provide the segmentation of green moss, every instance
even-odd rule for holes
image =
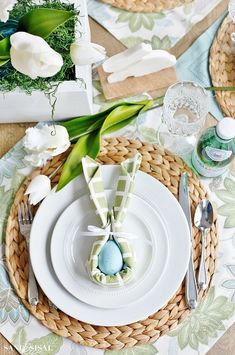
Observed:
[[[18,72],[10,65],[1,68],[0,73],[0,91],[7,92],[14,90],[18,87],[30,95],[35,90],[39,90],[43,91],[50,96],[50,92],[53,96],[53,94],[60,83],[65,80],[73,80],[75,77],[75,70],[69,54],[71,44],[74,40],[75,33],[74,29],[76,20],[78,20],[79,12],[73,5],[61,0],[43,0],[41,5],[34,5],[32,0],[18,0],[18,2],[15,6],[10,15],[10,19],[14,19],[17,20],[34,8],[44,7],[45,8],[51,8],[70,11],[74,11],[75,17],[58,27],[47,39],[48,44],[56,51],[60,53],[63,57],[64,63],[62,69],[54,76],[50,78],[39,78],[34,80],[27,76]]]

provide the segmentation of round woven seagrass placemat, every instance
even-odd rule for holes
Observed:
[[[115,7],[134,12],[160,12],[166,10],[168,10],[181,5],[192,2],[192,0],[139,0],[102,0],[102,1]]]
[[[235,44],[232,45],[231,37],[231,33],[235,31],[235,25],[230,17],[226,17],[217,33],[211,48],[210,53],[210,70],[213,86],[228,87],[235,86]],[[221,108],[225,115],[230,116],[235,118],[235,91],[217,91],[216,94],[216,98]]]
[[[44,167],[35,171],[22,185],[16,195],[9,215],[6,233],[6,256],[10,279],[17,294],[32,314],[48,328],[60,336],[67,337],[76,343],[101,349],[118,349],[155,341],[161,336],[177,326],[190,312],[185,301],[184,282],[177,292],[162,309],[144,320],[123,326],[113,327],[94,326],[75,319],[50,305],[45,294],[40,289],[40,303],[35,307],[30,306],[27,300],[28,254],[26,242],[19,232],[17,217],[17,207],[20,201],[25,200],[24,192],[33,176],[40,174],[50,175],[65,157],[67,153],[56,157]],[[180,158],[172,155],[159,146],[125,138],[121,137],[103,140],[101,150],[97,160],[103,164],[118,164],[127,158],[133,156],[137,151],[142,154],[141,170],[151,175],[162,183],[177,197],[180,176],[183,171],[187,171],[189,175],[189,186],[192,210],[193,214],[198,201],[207,197],[207,192],[201,183]],[[218,242],[217,225],[216,219],[207,237],[206,256],[206,266],[209,284],[215,270],[216,251]],[[198,271],[200,256],[200,234],[197,229],[193,228],[193,243],[194,267]],[[60,171],[58,171],[52,180],[54,186],[58,182]],[[200,299],[204,293],[200,292]]]

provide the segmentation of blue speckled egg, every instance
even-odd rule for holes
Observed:
[[[123,259],[122,254],[119,247],[115,241],[113,240],[108,240],[102,249],[99,255],[98,264],[100,271],[106,275],[114,275],[122,270],[123,266]]]

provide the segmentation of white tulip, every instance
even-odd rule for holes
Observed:
[[[89,42],[86,42],[82,40],[77,40],[77,41],[71,44],[70,51],[70,55],[72,60],[74,64],[79,66],[86,65],[90,65],[90,64],[98,62],[106,58],[106,52],[105,48],[97,44]]]
[[[26,129],[26,135],[24,139],[24,146],[26,151],[37,152],[49,152],[53,157],[67,150],[70,145],[69,136],[66,128],[60,125],[51,126],[47,125],[44,125],[40,128],[34,127]]]
[[[63,65],[63,59],[61,55],[52,49],[44,39],[38,36],[33,35],[25,32],[18,32],[13,34],[10,38],[11,46],[10,51],[11,63],[14,68],[18,71],[34,79],[38,77],[46,78],[54,76],[60,70]]]
[[[69,135],[67,129],[63,126],[59,125],[51,126],[45,125],[42,130],[44,135],[48,140],[47,147],[47,151],[50,152],[52,156],[55,156],[60,154],[67,150],[70,146],[71,144],[69,139]]]
[[[51,190],[51,182],[49,178],[47,176],[43,175],[39,175],[32,179],[32,180],[28,186],[28,188],[26,190],[25,195],[29,195],[29,203],[33,205],[35,205],[37,204],[47,196]]]
[[[9,13],[13,8],[14,6],[17,2],[17,0],[1,0],[0,3],[0,21],[5,23],[6,22],[8,21],[9,17]]]
[[[59,125],[51,126],[45,125],[40,128],[35,127],[26,129],[26,134],[23,141],[23,145],[25,150],[27,154],[24,159],[33,167],[39,167],[45,165],[48,159],[50,159],[54,156],[61,154],[69,148],[70,144],[69,136],[67,131],[65,127]]]

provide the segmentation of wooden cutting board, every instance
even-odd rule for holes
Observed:
[[[139,77],[130,77],[125,80],[115,83],[109,84],[107,80],[109,73],[104,72],[102,66],[98,67],[98,72],[100,80],[104,95],[107,100],[113,100],[138,94],[145,92],[154,92],[154,96],[163,95],[169,86],[175,83],[177,79],[175,67],[168,68],[152,74],[146,75]]]

